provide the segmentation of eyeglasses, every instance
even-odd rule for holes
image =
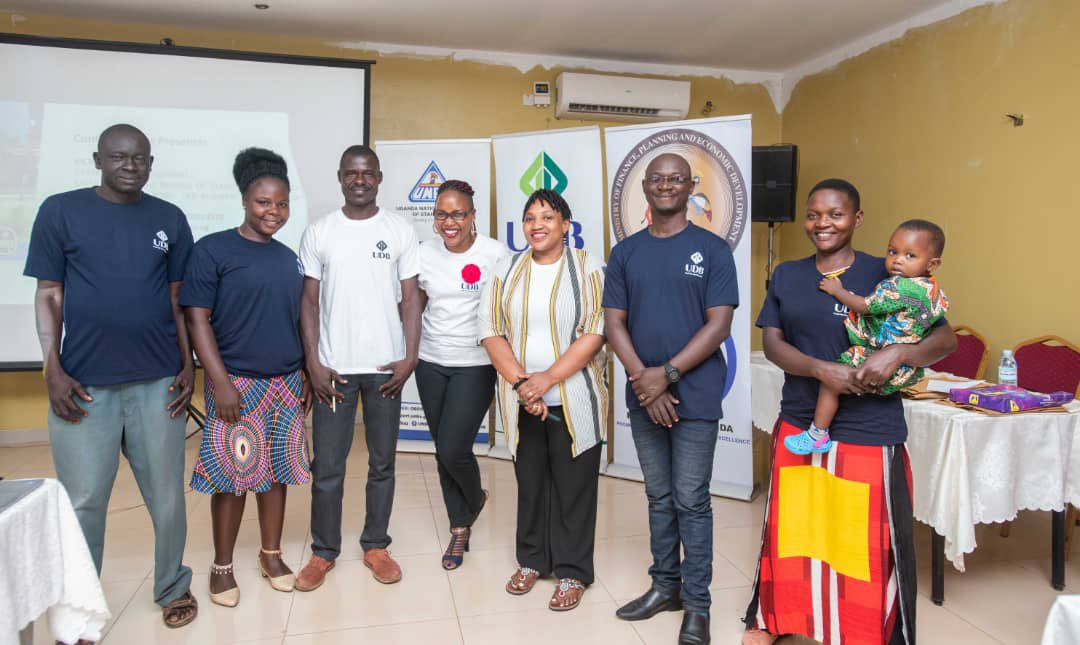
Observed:
[[[437,210],[434,213],[434,219],[438,221],[442,222],[449,218],[458,223],[462,222],[471,212],[461,211],[448,212]]]
[[[652,186],[658,186],[667,183],[676,186],[680,186],[690,181],[691,178],[680,175],[663,176],[657,175],[651,175],[646,178],[647,183]]]

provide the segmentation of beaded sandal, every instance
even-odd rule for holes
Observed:
[[[506,586],[506,591],[513,595],[522,595],[531,591],[540,575],[539,571],[526,567],[519,567],[511,577]]]
[[[471,528],[467,527],[461,528],[452,528],[450,541],[442,558],[442,565],[445,570],[453,570],[461,566],[463,562],[463,553],[469,551],[469,542],[471,535]]]
[[[236,586],[218,593],[214,593],[211,591],[209,595],[212,602],[219,605],[227,607],[234,607],[238,605],[240,594],[238,586]],[[233,572],[233,565],[231,562],[226,565],[219,565],[212,563],[210,569],[212,575],[231,575]]]
[[[571,578],[562,578],[556,587],[549,604],[549,608],[553,611],[568,611],[576,608],[581,601],[582,597],[587,587],[579,580]]]

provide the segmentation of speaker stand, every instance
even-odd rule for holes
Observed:
[[[768,244],[767,267],[765,286],[767,292],[771,282],[771,276],[773,271],[774,249],[774,222],[770,221],[768,224]]]

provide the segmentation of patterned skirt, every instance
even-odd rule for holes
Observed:
[[[257,493],[268,491],[272,483],[305,484],[311,481],[310,460],[303,426],[304,412],[301,400],[302,378],[300,371],[283,376],[264,379],[228,376],[241,397],[241,418],[237,423],[229,424],[219,419],[212,382],[206,378],[205,391],[207,414],[199,456],[192,476],[191,488],[206,493],[231,493],[240,495],[249,491]]]
[[[780,420],[773,431],[773,463],[759,563],[751,599],[744,621],[747,626],[779,635],[797,633],[828,645],[915,645],[916,572],[915,567],[910,465],[904,446],[865,446],[836,442],[829,453],[799,456],[778,448],[784,438],[804,430]]]

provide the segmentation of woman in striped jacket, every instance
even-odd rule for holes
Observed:
[[[499,375],[496,397],[507,444],[514,457],[518,488],[516,557],[519,565],[505,587],[513,595],[529,593],[539,577],[553,575],[558,581],[548,607],[558,612],[575,608],[594,579],[593,558],[597,504],[598,473],[609,401],[605,372],[602,299],[604,275],[603,263],[582,250],[567,249],[564,243],[572,214],[565,200],[555,191],[539,190],[531,195],[524,208],[523,229],[530,248],[499,263],[484,290],[480,307],[482,343]]]

